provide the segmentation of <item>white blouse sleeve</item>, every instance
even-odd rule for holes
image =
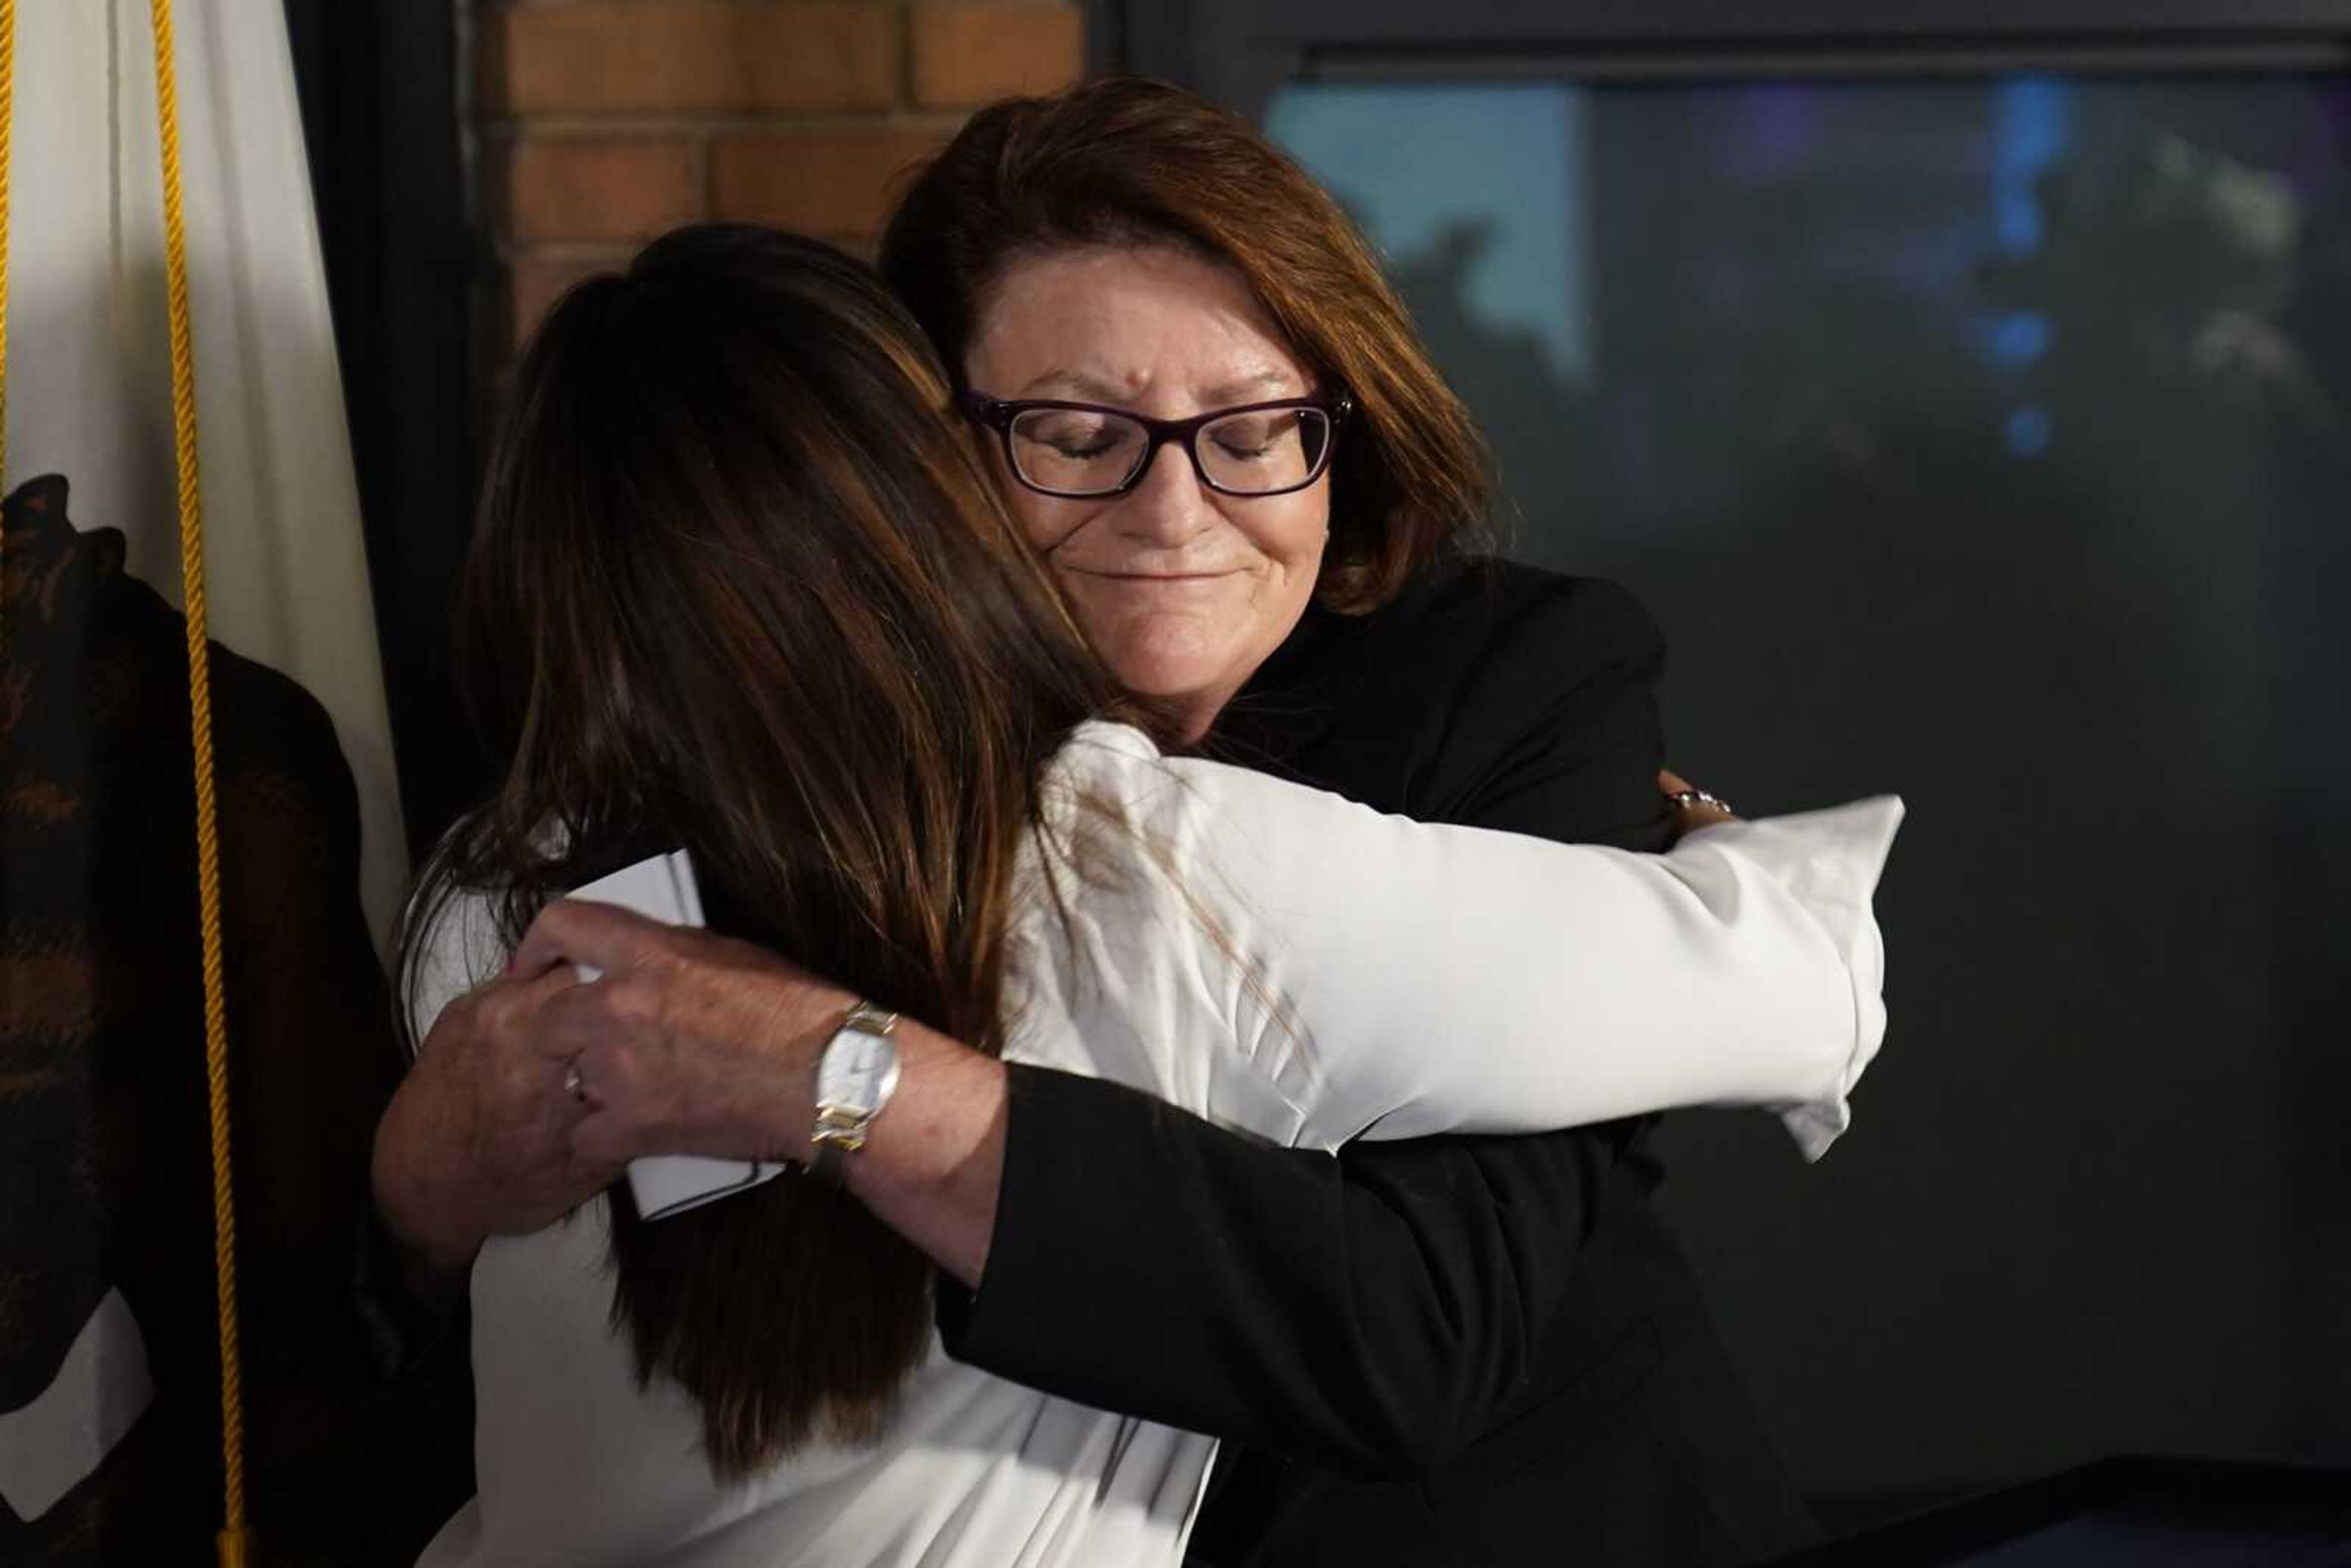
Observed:
[[[412,972],[402,977],[408,992],[399,999],[408,1015],[413,1040],[420,1046],[446,1004],[502,970],[508,947],[499,932],[495,904],[486,894],[469,890],[456,890],[444,900],[420,937]]]
[[[1689,834],[1667,855],[1646,855],[1386,816],[1320,791],[1196,759],[1171,758],[1122,769],[1128,812],[1232,963],[1238,1048],[1303,1119],[1295,1141],[1331,1147],[1356,1136],[1403,1138],[1446,1131],[1531,1132],[1705,1103],[1775,1108],[1808,1157],[1817,1157],[1849,1123],[1845,1096],[1884,1037],[1883,949],[1869,902],[1903,810],[1891,796],[1792,817],[1725,824]]]

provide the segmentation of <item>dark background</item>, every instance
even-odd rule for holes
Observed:
[[[2351,946],[2341,933],[2351,845],[2351,246],[2339,206],[2306,214],[2284,277],[2251,280],[2194,225],[2149,217],[2128,149],[2032,197],[2048,232],[2031,256],[1970,272],[1971,298],[2049,326],[2028,364],[1989,367],[1951,318],[1842,265],[1823,235],[1945,200],[1941,171],[1904,152],[1974,112],[1967,96],[2023,71],[2084,84],[2083,125],[2143,120],[2225,147],[2210,88],[2317,93],[2316,135],[2339,166],[2351,5],[2339,0],[1603,3],[1096,0],[1088,16],[1094,63],[1164,75],[1261,115],[1289,83],[1524,79],[1591,81],[1596,381],[1570,385],[1481,316],[1464,282],[1476,246],[1393,259],[1441,359],[1493,431],[1514,513],[1499,520],[1508,549],[1552,567],[1617,577],[1656,611],[1674,649],[1666,714],[1677,765],[1754,812],[1898,789],[1913,810],[1883,893],[1893,1026],[1845,1144],[1808,1169],[1761,1117],[1687,1115],[1668,1128],[1668,1209],[1707,1281],[1733,1351],[1805,1486],[1845,1523],[2127,1451],[2351,1462]],[[475,393],[465,320],[488,264],[464,193],[461,5],[287,0],[328,252],[412,840],[425,843],[480,777],[448,716],[445,596],[466,523]],[[1800,87],[1834,120],[1826,145],[1895,153],[1833,159],[1824,185],[1708,187],[1712,104],[1760,84]],[[2272,332],[2216,373],[2196,354],[2194,329],[2227,309]],[[2028,404],[2055,434],[2028,453],[2011,422]],[[1802,204],[1839,199],[1868,174],[1865,211]],[[2250,142],[2230,150],[2250,166],[2287,152]]]
[[[404,817],[413,852],[420,854],[483,785],[484,768],[455,715],[449,650],[450,594],[468,532],[480,423],[475,323],[483,321],[493,258],[473,208],[460,57],[469,45],[467,0],[284,0],[335,323]]]

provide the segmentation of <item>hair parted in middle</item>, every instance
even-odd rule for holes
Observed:
[[[957,377],[1004,270],[1021,258],[1073,248],[1138,244],[1176,244],[1234,269],[1329,391],[1345,389],[1357,405],[1332,468],[1332,541],[1317,585],[1317,599],[1332,610],[1359,613],[1386,601],[1449,540],[1485,520],[1489,482],[1488,450],[1466,408],[1443,380],[1372,251],[1334,198],[1243,119],[1181,89],[1135,76],[1092,78],[1053,97],[1002,100],[975,114],[946,148],[914,175],[883,235],[879,266]]]
[[[509,946],[546,899],[645,854],[683,845],[693,858],[712,927],[755,943],[986,1051],[998,1050],[1016,860],[1043,826],[1041,773],[1075,726],[1093,716],[1141,716],[1109,683],[1006,510],[993,478],[949,412],[950,387],[921,330],[867,266],[824,245],[749,226],[680,230],[650,245],[624,272],[580,283],[549,313],[523,358],[496,439],[461,590],[459,672],[476,727],[505,773],[495,795],[455,827],[425,870],[399,938],[402,995],[415,996],[421,940],[457,891],[491,892]],[[734,1479],[814,1437],[871,1437],[931,1339],[931,1265],[844,1193],[789,1178],[652,1225],[612,1198],[616,1325],[631,1338],[640,1377],[674,1376],[699,1403],[713,1469]]]

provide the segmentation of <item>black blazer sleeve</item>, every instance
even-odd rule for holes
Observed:
[[[1499,1419],[1571,1279],[1608,1182],[1622,1178],[1634,1124],[1515,1138],[1452,1137],[1351,1145],[1341,1157],[1267,1146],[1114,1084],[1016,1066],[1002,1195],[985,1280],[973,1296],[943,1281],[939,1318],[948,1349],[962,1361],[1067,1397],[1265,1448],[1357,1477],[1415,1476],[1443,1469]],[[1654,780],[1662,752],[1654,695],[1663,646],[1646,613],[1621,590],[1585,582],[1573,600],[1551,594],[1508,620],[1440,708],[1447,732],[1419,788],[1416,815],[1561,838],[1661,848],[1667,816]]]

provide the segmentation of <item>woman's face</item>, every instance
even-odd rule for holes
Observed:
[[[1002,471],[1010,501],[1031,544],[1052,568],[1087,636],[1123,686],[1176,703],[1188,739],[1203,735],[1219,710],[1294,628],[1311,595],[1328,535],[1330,474],[1290,494],[1240,498],[1207,488],[1179,442],[1162,445],[1134,488],[1105,499],[1068,499],[1036,493]],[[1103,404],[1168,421],[1237,405],[1311,395],[1321,390],[1235,270],[1170,246],[1068,249],[1012,263],[981,316],[964,369],[971,388],[994,400],[1056,399]]]

